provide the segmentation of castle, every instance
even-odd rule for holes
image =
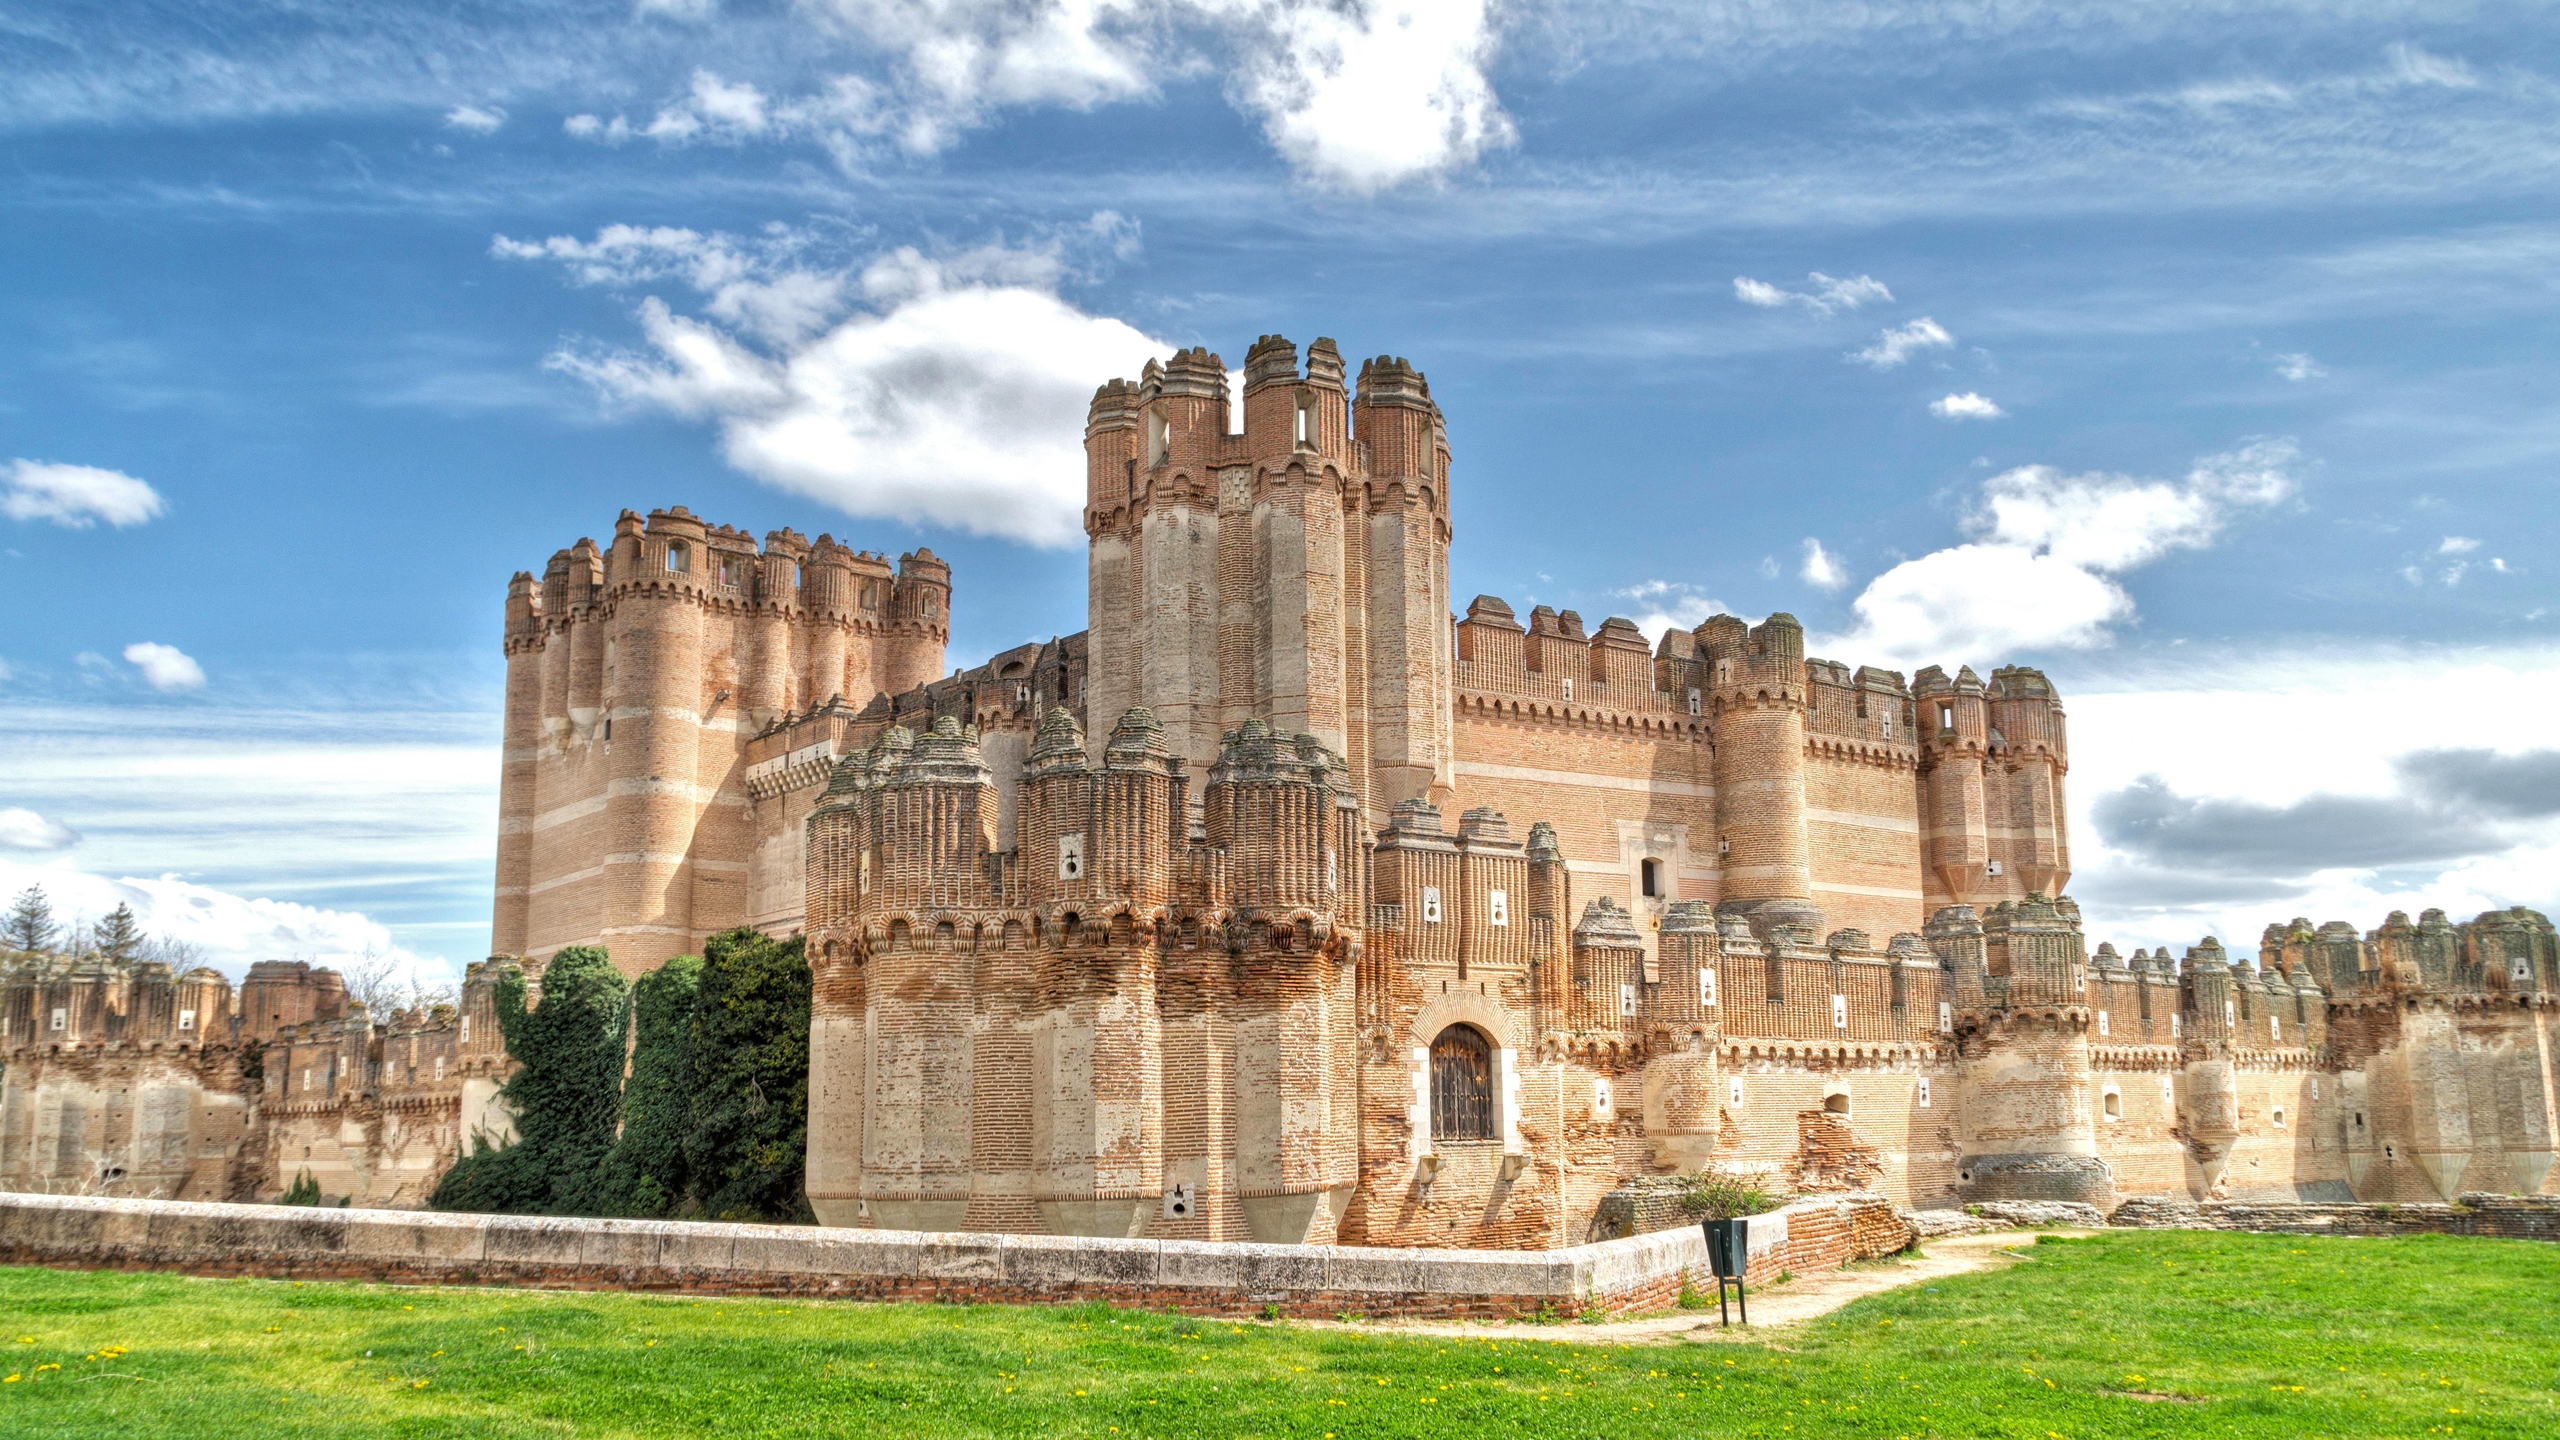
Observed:
[[[0,975],[0,1190],[201,1200],[264,1200],[306,1174],[329,1197],[381,1206],[417,1206],[474,1133],[502,1143],[512,1134],[498,1091],[508,1067],[493,1008],[497,965],[471,965],[457,1005],[373,1015],[349,996],[338,972],[297,961],[258,962],[237,988],[211,967],[178,972],[155,961],[121,965],[94,959],[21,964]]]
[[[2254,967],[2205,942],[2185,958],[2087,950],[2069,901],[2064,708],[2037,670],[1891,672],[1808,658],[1795,620],[1718,617],[1649,646],[1634,624],[1448,597],[1450,441],[1423,374],[1394,356],[1347,368],[1334,345],[1260,338],[1234,397],[1220,357],[1190,349],[1096,391],[1085,427],[1089,629],[940,676],[951,573],[925,551],[888,563],[776,531],[762,546],[676,510],[622,516],[609,555],[582,541],[509,590],[509,721],[496,948],[533,955],[598,942],[635,970],[738,922],[807,934],[816,979],[808,1194],[829,1224],[1385,1244],[1544,1245],[1580,1240],[1605,1193],[1633,1177],[1718,1163],[1775,1172],[1787,1186],[1870,1186],[1909,1203],[2178,1191],[2419,1197],[2548,1183],[2554,1126],[2552,929],[2534,914],[2271,931]]]
[[[1096,391],[1085,428],[1089,628],[944,675],[952,571],[927,550],[889,560],[783,530],[755,539],[676,509],[620,516],[609,550],[583,539],[508,586],[506,719],[492,948],[533,968],[565,944],[602,944],[633,974],[737,924],[806,936],[814,981],[807,1193],[826,1224],[1386,1245],[1541,1247],[1579,1242],[1622,1184],[1712,1164],[1770,1174],[1780,1189],[1875,1189],[1906,1205],[2177,1193],[2415,1200],[2550,1186],[2560,1111],[2560,963],[2550,922],[2531,912],[2269,927],[2254,965],[2207,940],[2182,957],[2088,948],[2069,899],[2065,712],[2037,670],[1885,672],[1808,657],[1795,619],[1715,617],[1649,645],[1632,622],[1449,598],[1448,429],[1420,371],[1263,336],[1246,356],[1240,411],[1219,356],[1191,349]],[[67,1127],[20,1102],[30,1066],[70,1064],[34,1027],[58,978],[11,981],[6,1009],[7,1121],[0,1184]],[[296,1043],[383,1049],[313,1006]],[[455,1090],[453,1133],[504,1124],[483,1093],[470,1117]],[[334,1110],[343,1136],[380,1084]],[[504,1058],[463,1045],[485,1078]]]

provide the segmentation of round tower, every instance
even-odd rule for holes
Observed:
[[[605,920],[597,932],[623,974],[636,975],[693,948],[691,847],[700,811],[701,720],[705,699],[704,613],[707,527],[683,507],[652,512],[645,523],[628,512],[618,521],[609,583],[613,595],[610,700],[604,731],[610,781],[605,796],[606,848],[599,867]]]
[[[809,549],[805,539],[787,528],[766,533],[757,565],[752,599],[752,655],[743,668],[741,706],[751,733],[760,733],[793,707],[794,629],[800,618],[798,575]]]
[[[525,944],[532,870],[533,821],[536,808],[536,768],[543,738],[545,652],[541,597],[531,573],[518,571],[510,580],[505,613],[505,686],[492,946],[519,949]]]
[[[822,705],[841,695],[857,706],[868,700],[868,694],[854,694],[847,690],[847,664],[856,599],[855,553],[823,533],[811,548],[801,567],[800,613],[807,632],[806,645],[807,669],[802,688],[804,710]]]
[[[893,586],[885,587],[895,602],[888,612],[886,651],[876,670],[877,688],[895,695],[940,678],[950,623],[951,568],[926,547],[900,557]]]
[[[1821,923],[1812,905],[1805,814],[1806,677],[1802,628],[1792,615],[1778,613],[1746,631],[1734,617],[1714,617],[1697,631],[1707,661],[1718,821],[1719,913],[1752,915],[1755,932],[1763,929],[1762,917]]]

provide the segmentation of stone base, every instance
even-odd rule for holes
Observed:
[[[2104,1161],[2092,1156],[2053,1154],[2013,1154],[1969,1157],[1959,1167],[1967,1203],[2010,1200],[2017,1201],[2073,1202],[2096,1207],[2101,1214],[2113,1208],[2115,1200],[2112,1173]]]

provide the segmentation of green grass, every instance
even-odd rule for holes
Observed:
[[[1555,1328],[1519,1324],[1489,1339],[1397,1338],[1372,1332],[1074,1307],[971,1307],[703,1300],[597,1293],[427,1289],[0,1268],[0,1373],[29,1377],[0,1385],[0,1435],[274,1437],[625,1435],[1066,1435],[1128,1440],[1239,1436],[1749,1436],[2552,1436],[2560,1421],[2560,1245],[2440,1238],[2349,1240],[2151,1232],[2040,1241],[2021,1265],[1885,1293],[1758,1344],[1561,1343]]]

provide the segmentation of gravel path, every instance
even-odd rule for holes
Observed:
[[[1767,1339],[1868,1295],[1956,1275],[2026,1261],[2023,1250],[2035,1242],[2036,1232],[2017,1231],[1939,1238],[1924,1242],[1920,1257],[1902,1256],[1796,1278],[1782,1285],[1755,1287],[1750,1298],[1752,1325],[1720,1327],[1715,1310],[1671,1312],[1600,1324],[1394,1320],[1354,1322],[1300,1321],[1292,1323],[1384,1334],[1614,1344]],[[2057,1230],[2042,1233],[2087,1234],[2087,1230]]]

